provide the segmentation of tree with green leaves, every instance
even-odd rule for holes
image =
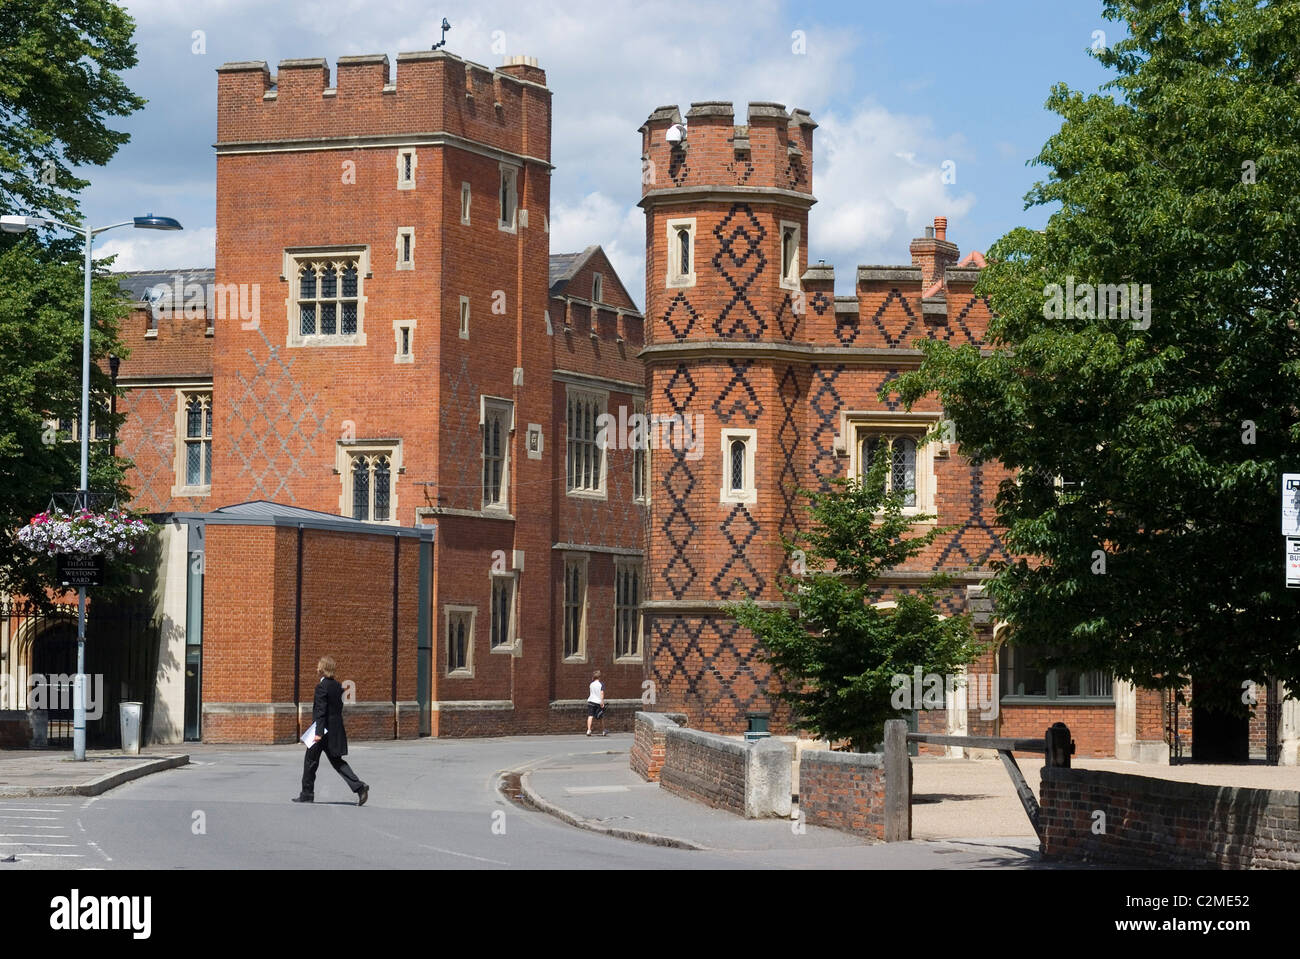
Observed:
[[[997,315],[989,328],[989,351],[922,340],[923,364],[895,383],[906,404],[938,393],[966,456],[1000,462],[1016,472],[995,498],[1008,549],[1020,558],[999,568],[989,586],[998,616],[1011,623],[1013,642],[1058,647],[1056,664],[1105,669],[1148,688],[1179,688],[1195,677],[1198,701],[1240,705],[1242,683],[1272,676],[1300,689],[1300,595],[1285,588],[1279,510],[1281,472],[1300,465],[1300,5],[1239,0],[1106,0],[1103,15],[1128,26],[1129,36],[1092,54],[1116,74],[1103,93],[1088,95],[1057,86],[1046,103],[1064,121],[1035,159],[1048,172],[1027,196],[1027,204],[1055,207],[1044,230],[1015,229],[992,245],[978,288]]]
[[[837,480],[828,492],[803,492],[811,522],[809,531],[784,542],[794,573],[782,578],[783,604],[759,605],[752,598],[725,609],[761,641],[763,657],[783,686],[778,695],[792,706],[796,724],[820,738],[849,741],[852,750],[865,753],[883,740],[883,722],[900,715],[892,700],[901,675],[910,685],[915,668],[926,674],[952,675],[980,652],[968,616],[945,618],[937,614],[937,591],[948,583],[944,577],[932,576],[917,593],[895,592],[891,597],[880,586],[881,575],[906,563],[951,528],[931,527],[918,533],[916,526],[935,517],[903,514],[905,490],[886,491],[887,456],[876,456],[863,480]],[[880,604],[892,598],[893,608]]]
[[[73,166],[106,164],[128,137],[106,125],[109,117],[129,115],[145,103],[130,92],[118,73],[135,65],[134,22],[120,6],[101,0],[0,0],[0,212],[81,221],[76,195],[89,184],[72,173]],[[35,557],[16,541],[16,530],[47,506],[53,493],[75,491],[79,485],[79,445],[46,421],[71,421],[80,417],[83,274],[81,243],[67,232],[48,229],[17,235],[0,233],[0,593],[42,598],[51,581],[53,561]],[[107,414],[110,380],[98,365],[111,353],[126,355],[116,329],[127,308],[112,277],[97,265],[92,288],[92,409],[99,429],[117,429]],[[91,489],[127,499],[122,483],[125,462],[111,459],[107,442],[95,442],[91,449]]]

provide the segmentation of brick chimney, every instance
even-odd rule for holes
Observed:
[[[935,217],[934,225],[925,227],[925,236],[912,240],[910,247],[913,267],[921,267],[923,288],[927,288],[943,278],[944,271],[957,262],[959,255],[958,247],[946,239],[947,217]]]

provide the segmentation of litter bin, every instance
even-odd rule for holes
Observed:
[[[122,750],[128,754],[138,754],[140,750],[142,719],[142,702],[120,702],[120,726]]]

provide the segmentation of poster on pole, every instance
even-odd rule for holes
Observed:
[[[1288,537],[1286,541],[1286,588],[1300,588],[1300,538],[1294,537]]]
[[[1282,483],[1282,534],[1289,537],[1300,536],[1300,473],[1284,473]]]

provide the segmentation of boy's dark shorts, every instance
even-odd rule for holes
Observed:
[[[600,718],[603,708],[600,704],[588,701],[587,705],[588,709],[588,716],[592,718]]]

